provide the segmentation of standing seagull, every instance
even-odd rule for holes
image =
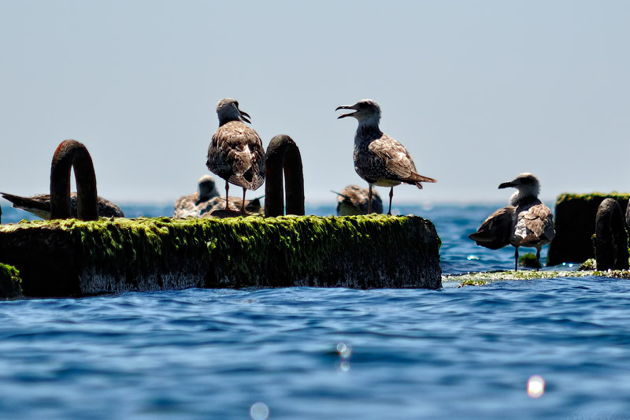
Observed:
[[[371,213],[372,185],[390,187],[388,215],[391,215],[391,206],[393,195],[393,187],[403,183],[415,185],[420,189],[424,188],[420,182],[437,182],[436,180],[419,174],[410,155],[401,143],[385,134],[378,128],[381,114],[380,106],[374,101],[367,98],[349,106],[339,106],[335,110],[346,109],[356,110],[352,113],[342,114],[337,118],[353,117],[358,120],[358,127],[355,135],[354,158],[355,172],[369,184],[368,213]]]
[[[241,204],[241,213],[245,215],[245,195],[247,189],[256,190],[263,184],[265,171],[264,164],[265,154],[261,140],[257,133],[244,123],[250,123],[250,116],[245,112],[240,110],[237,100],[230,98],[226,98],[219,101],[217,108],[219,127],[212,137],[208,152],[207,165],[208,169],[226,181],[225,186],[226,196],[225,207],[227,211],[229,206],[228,192],[230,183],[243,187],[243,198]]]
[[[479,245],[492,249],[498,249],[508,244],[512,244],[515,248],[515,270],[518,270],[518,248],[521,246],[537,248],[536,258],[540,264],[540,251],[543,245],[551,242],[555,235],[553,224],[553,218],[551,210],[538,199],[540,187],[539,180],[531,173],[522,173],[512,181],[499,184],[499,189],[511,187],[519,190],[510,197],[510,205],[495,212],[484,221],[476,233],[470,234],[469,238],[473,240]]]

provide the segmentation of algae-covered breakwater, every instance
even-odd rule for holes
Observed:
[[[183,219],[158,218],[146,219],[101,219],[97,221],[61,220],[27,222],[11,225],[0,225],[0,262],[19,268],[24,296],[79,296],[126,291],[174,289],[193,287],[212,288],[269,287],[304,286],[371,288],[440,288],[441,274],[439,263],[439,239],[432,222],[419,217],[392,217],[371,215],[342,217],[288,216],[273,218]]]
[[[556,265],[566,262],[581,262],[594,257],[593,242],[592,237],[595,232],[595,219],[599,205],[604,199],[609,197],[617,200],[622,209],[626,209],[630,194],[613,193],[609,194],[593,193],[595,194],[562,194],[557,197],[555,208],[555,225],[556,235],[550,246],[547,259],[547,265]]]

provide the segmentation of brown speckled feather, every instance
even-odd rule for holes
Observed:
[[[401,143],[376,129],[357,131],[357,141],[355,141],[355,169],[360,176],[370,182],[374,182],[384,179],[398,183],[402,182],[415,185],[419,188],[423,188],[420,182],[437,182],[433,179],[418,174],[416,167],[409,153]]]
[[[194,217],[200,217],[200,209],[199,205],[204,203],[199,203],[199,196],[198,191],[194,193],[189,195],[183,196],[176,200],[174,207],[173,217],[177,218]]]
[[[510,241],[515,246],[537,247],[548,243],[554,238],[555,234],[553,226],[553,216],[551,210],[539,200],[536,200],[523,206],[519,205],[516,210],[516,221],[514,231]]]
[[[368,199],[369,193],[368,189],[360,187],[356,185],[349,185],[342,190],[337,197],[337,215],[342,216],[367,214],[368,210]],[[382,199],[378,193],[379,192],[373,191],[371,210],[376,213],[383,213]]]
[[[258,189],[264,183],[264,150],[261,139],[254,130],[241,121],[231,121],[220,126],[213,136],[208,152],[207,166],[209,170],[231,183],[252,190]]]
[[[489,216],[481,225],[477,231],[468,237],[474,241],[479,245],[491,249],[499,249],[510,244],[510,240],[514,224],[514,213],[516,208],[513,206],[507,206],[496,211]]]

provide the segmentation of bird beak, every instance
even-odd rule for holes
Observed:
[[[343,109],[348,109],[355,110],[357,109],[353,106],[340,106],[335,109],[335,111],[337,111]],[[355,112],[351,113],[348,113],[338,116],[338,120],[339,119],[347,117],[352,116],[357,113]]]
[[[244,121],[251,124],[250,118],[251,120],[251,118],[249,114],[243,111],[239,110],[241,117]]]
[[[506,188],[515,187],[520,184],[515,180],[513,180],[513,181],[501,183],[498,187],[498,189],[502,189]]]
[[[345,199],[348,199],[349,201],[349,197],[348,196],[338,192],[331,190],[331,192]]]

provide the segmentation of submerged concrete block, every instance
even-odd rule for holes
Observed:
[[[31,222],[0,226],[0,260],[20,269],[25,296],[79,296],[130,291],[177,289],[193,287],[208,288],[278,287],[302,286],[369,288],[441,288],[441,271],[439,265],[440,240],[431,221],[418,217],[398,217],[371,215],[342,217],[288,216],[273,218],[254,217],[219,219],[101,219],[97,221],[61,220]]]
[[[609,194],[594,193],[592,194],[562,194],[557,197],[555,208],[555,225],[556,235],[550,246],[547,259],[547,265],[556,265],[566,262],[583,262],[590,258],[595,258],[592,238],[595,232],[595,220],[597,211],[600,204],[605,198],[614,198],[622,208],[626,208],[630,194],[613,193]]]

